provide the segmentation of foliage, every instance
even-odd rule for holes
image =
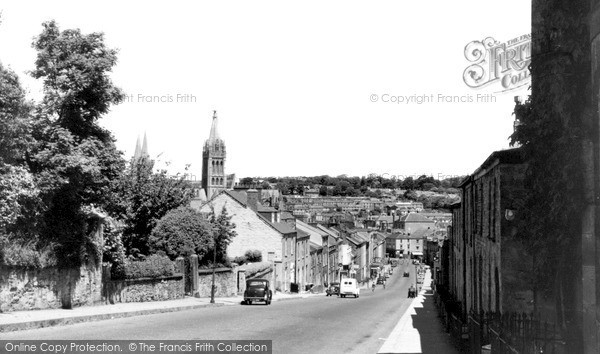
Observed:
[[[0,229],[7,233],[18,234],[24,234],[28,233],[26,229],[34,225],[36,220],[30,220],[35,215],[38,204],[39,190],[34,182],[34,177],[31,173],[26,163],[26,150],[32,142],[31,135],[31,112],[32,104],[25,99],[25,93],[16,74],[11,69],[5,69],[0,63]]]
[[[33,78],[43,79],[45,93],[43,107],[44,115],[53,116],[60,127],[66,129],[76,137],[83,139],[93,137],[103,142],[111,140],[109,132],[97,125],[97,120],[104,114],[108,112],[110,105],[121,102],[124,96],[120,89],[114,86],[108,74],[117,61],[117,50],[105,47],[103,33],[92,33],[84,36],[79,29],[69,29],[61,32],[54,21],[44,22],[42,33],[35,39],[33,46],[37,51],[36,67],[32,73]]]
[[[187,256],[193,254],[197,254],[200,260],[204,258],[213,246],[213,227],[200,213],[189,207],[180,207],[169,212],[162,218],[158,222],[149,239],[150,248],[152,252],[164,251],[166,255],[173,259],[179,256]]]
[[[441,191],[458,187],[464,176],[447,177],[441,180],[436,179],[432,176],[421,175],[416,180],[411,176],[401,179],[394,176],[385,177],[372,174],[372,175],[360,177],[350,177],[343,175],[335,177],[331,177],[326,175],[310,177],[285,177],[281,178],[269,177],[269,181],[277,184],[277,188],[284,194],[293,194],[302,195],[305,189],[317,188],[320,196],[358,196],[381,197],[381,189],[427,190],[437,188]],[[246,177],[249,180],[254,180],[259,178]]]
[[[125,262],[125,270],[124,275],[126,279],[153,278],[175,275],[175,267],[173,262],[168,257],[159,255],[151,255],[140,261],[131,261],[129,260]]]
[[[37,211],[36,231],[42,244],[53,244],[61,266],[79,265],[83,258],[98,253],[89,237],[93,230],[85,207],[105,205],[108,201],[110,182],[117,178],[123,167],[121,153],[115,149],[113,136],[98,124],[99,118],[108,111],[111,104],[119,103],[123,97],[121,91],[112,85],[108,73],[116,62],[116,51],[106,48],[101,34],[82,35],[79,30],[66,30],[61,32],[55,22],[43,23],[43,31],[34,41],[33,46],[37,51],[36,66],[32,73],[34,78],[42,79],[44,83],[44,98],[42,103],[36,107],[31,129],[33,139],[26,148],[26,162],[39,191],[40,207]]]
[[[243,264],[247,263],[247,259],[246,256],[236,256],[230,261],[233,263],[235,263],[239,265],[243,265]]]
[[[103,223],[104,227],[103,233],[104,241],[102,262],[111,263],[111,274],[113,278],[118,279],[123,278],[125,274],[125,252],[122,240],[122,225],[119,225],[116,221],[111,218],[107,218]]]
[[[259,262],[255,263],[250,263],[244,264],[241,268],[240,266],[240,270],[245,270],[245,275],[247,279],[252,277],[259,273],[268,269],[272,266],[270,262]]]
[[[262,262],[262,252],[258,250],[247,250],[245,253],[245,257],[248,263],[249,262],[253,262],[251,263],[258,262]]]
[[[112,203],[106,207],[110,214],[124,222],[123,239],[127,255],[150,254],[149,238],[158,221],[166,215],[169,211],[188,204],[193,194],[193,190],[183,176],[174,178],[170,177],[165,170],[153,172],[153,160],[144,158],[137,160],[132,160],[128,167],[120,177],[112,185],[111,197]]]
[[[25,166],[0,165],[0,229],[5,228],[11,229],[20,219],[22,220],[30,211],[34,210],[37,203],[39,191],[34,182],[33,176]]]
[[[20,165],[25,161],[25,155],[26,149],[31,142],[31,114],[32,104],[25,99],[25,91],[21,86],[18,76],[11,69],[5,69],[0,63],[0,166],[7,164]]]
[[[232,216],[229,215],[225,205],[218,215],[212,210],[208,220],[213,224],[216,241],[208,252],[212,254],[215,250],[214,246],[216,245],[216,263],[229,264],[229,261],[227,257],[227,248],[230,243],[237,234],[235,230],[236,225],[231,220]],[[202,264],[212,263],[212,257],[206,257],[199,262]]]
[[[537,288],[541,290],[549,290],[562,263],[560,259],[560,250],[569,249],[572,235],[580,229],[583,194],[583,181],[581,141],[582,132],[580,124],[576,124],[574,117],[567,113],[567,100],[577,100],[576,97],[564,98],[553,104],[548,104],[543,101],[534,103],[530,100],[516,104],[515,111],[519,124],[511,138],[511,142],[522,144],[523,153],[528,165],[526,180],[529,193],[522,209],[523,213],[519,219],[519,234],[523,239],[529,252],[535,255],[535,272],[538,276]]]
[[[55,266],[57,264],[57,260],[50,246],[40,250],[36,249],[34,243],[23,243],[19,240],[5,236],[0,236],[0,264],[11,266],[16,266],[32,268],[43,268]]]

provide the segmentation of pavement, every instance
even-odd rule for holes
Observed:
[[[450,334],[446,333],[438,316],[438,312],[433,299],[432,280],[430,270],[427,269],[422,286],[417,297],[413,300],[408,309],[400,319],[384,343],[379,350],[377,354],[398,353],[459,353],[452,341]]]
[[[211,307],[238,305],[242,302],[244,296],[236,296],[232,297],[221,297],[215,298],[215,304],[210,303],[210,298],[204,298],[186,297],[182,299],[164,301],[123,303],[103,305],[78,307],[71,309],[54,309],[7,312],[0,312],[0,333],[46,327],[73,324],[78,323],[136,316]],[[310,293],[290,294],[278,292],[273,295],[272,301],[280,301],[304,298],[314,296],[323,296],[323,293]]]

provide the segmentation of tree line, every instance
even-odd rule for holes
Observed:
[[[248,177],[240,179],[240,184],[249,185],[260,185],[264,188],[270,188],[272,184],[284,194],[288,194],[303,195],[307,189],[318,189],[319,195],[324,196],[358,196],[381,197],[381,193],[380,189],[401,189],[407,191],[430,191],[442,193],[458,193],[457,188],[465,176],[459,176],[446,178],[441,180],[436,179],[432,176],[422,175],[415,179],[410,176],[404,179],[388,178],[378,175],[372,175],[359,177],[355,176],[351,177],[344,175],[333,177],[326,175],[321,176],[305,177],[269,177],[265,178],[257,177]]]

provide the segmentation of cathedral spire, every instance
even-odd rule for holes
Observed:
[[[149,156],[148,152],[147,139],[146,132],[144,133],[143,144],[141,150],[140,155],[144,157],[148,157]]]
[[[215,109],[213,112],[213,119],[210,133],[209,138],[209,143],[212,143],[220,139],[218,134],[217,127],[218,121],[216,111]]]
[[[141,151],[140,138],[138,134],[135,150],[134,155],[134,159],[136,159],[136,160],[140,157]]]

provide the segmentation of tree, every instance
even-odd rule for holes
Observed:
[[[31,116],[32,104],[25,99],[25,92],[21,85],[17,75],[11,70],[6,70],[0,62],[0,166],[8,164],[17,165],[23,165],[25,161],[25,153],[31,142]]]
[[[245,177],[241,179],[240,182],[241,185],[252,185],[254,183],[254,179],[251,177]]]
[[[213,246],[214,238],[214,226],[208,220],[195,210],[186,206],[184,206],[170,211],[158,221],[149,238],[149,245],[152,253],[163,251],[172,259],[182,256],[187,256],[193,254],[197,254],[201,260],[207,255]]]
[[[225,206],[217,216],[213,209],[209,218],[209,219],[213,225],[215,231],[216,245],[216,262],[222,264],[228,264],[227,253],[227,248],[233,239],[237,234],[235,230],[236,225],[231,220],[232,216],[229,215]],[[209,263],[207,258],[203,263],[205,264]],[[214,252],[214,247],[210,252]],[[212,261],[212,258],[208,257]]]
[[[127,254],[136,256],[140,254],[147,255],[150,251],[148,239],[157,223],[162,218],[171,210],[188,204],[193,195],[193,189],[183,176],[175,177],[170,177],[165,170],[153,172],[154,161],[146,158],[142,158],[138,160],[133,160],[118,180],[114,181],[112,188],[111,203],[106,207],[110,214],[124,222],[123,240]]]
[[[404,179],[401,184],[401,188],[407,190],[414,190],[416,186],[414,179],[412,177],[408,177]]]
[[[11,70],[7,70],[0,63],[0,233],[21,233],[17,231],[19,221],[22,226],[34,224],[32,220],[23,220],[24,217],[33,216],[38,203],[37,199],[39,192],[34,182],[34,178],[26,163],[26,153],[32,142],[31,135],[31,103],[26,101],[25,92],[21,86],[17,75]]]
[[[327,186],[323,185],[321,187],[320,185],[319,192],[319,196],[327,196],[328,189]]]
[[[262,262],[262,252],[259,250],[255,250],[248,250],[246,251],[244,256],[247,262],[253,262],[251,263],[258,262]]]
[[[122,92],[112,84],[108,73],[116,63],[116,51],[105,47],[102,34],[96,33],[84,35],[78,30],[66,30],[61,32],[54,21],[43,23],[43,31],[34,41],[33,46],[37,51],[37,57],[32,77],[43,80],[44,96],[42,103],[36,107],[32,127],[33,141],[26,154],[27,165],[40,192],[42,208],[38,222],[38,229],[42,242],[54,244],[60,265],[70,265],[79,264],[84,256],[96,255],[99,251],[89,240],[90,227],[88,210],[95,205],[107,204],[111,181],[117,178],[125,165],[120,153],[115,147],[112,135],[98,124],[98,120],[109,110],[110,105],[119,103],[123,97]]]

